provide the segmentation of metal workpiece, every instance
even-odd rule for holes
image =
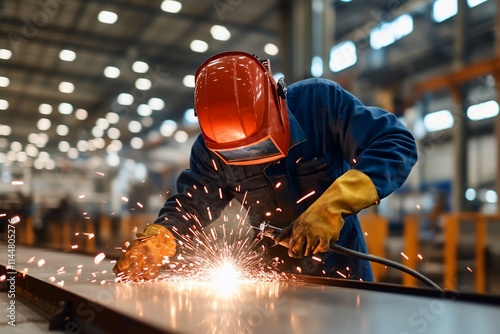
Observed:
[[[396,286],[345,280],[295,276],[291,281],[243,282],[219,285],[211,282],[198,282],[186,279],[137,283],[116,282],[111,270],[113,263],[112,259],[65,252],[57,252],[32,248],[16,247],[16,270],[25,273],[16,275],[16,292],[56,316],[65,306],[69,316],[65,317],[65,323],[50,322],[66,330],[78,328],[87,333],[147,332],[152,333],[396,333],[401,334],[424,333],[497,333],[500,326],[500,299],[430,289],[403,288]],[[6,256],[0,258],[0,262],[5,268]],[[6,254],[6,248],[2,245],[0,254]]]

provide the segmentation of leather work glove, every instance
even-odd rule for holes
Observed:
[[[325,252],[330,249],[330,244],[337,241],[344,223],[345,217],[356,213],[363,209],[378,203],[379,199],[375,186],[369,177],[361,171],[355,169],[351,169],[334,181],[332,185],[305,211],[290,225],[283,229],[277,238],[275,242],[287,246],[287,240],[289,237],[288,246],[288,256],[296,258],[312,255],[318,253]]]
[[[113,272],[125,280],[137,281],[142,279],[146,280],[155,278],[159,272],[165,257],[173,257],[176,252],[176,241],[172,232],[163,226],[157,224],[147,225],[143,233],[136,233],[137,239],[133,241],[122,255],[113,268]]]

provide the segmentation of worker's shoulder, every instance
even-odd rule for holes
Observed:
[[[310,89],[317,89],[331,87],[336,88],[340,88],[340,85],[336,82],[332,80],[323,78],[308,78],[306,79],[300,80],[289,85],[287,89],[294,91],[302,91]]]

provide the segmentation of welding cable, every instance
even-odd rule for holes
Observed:
[[[420,280],[429,286],[433,287],[439,290],[442,290],[438,285],[428,278],[420,273],[412,269],[397,262],[387,259],[373,255],[363,253],[346,248],[333,243],[331,243],[329,248],[333,251],[346,256],[358,258],[370,261],[375,262],[395,268],[413,276]]]

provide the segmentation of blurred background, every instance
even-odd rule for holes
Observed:
[[[175,177],[188,165],[190,146],[200,132],[193,111],[194,74],[199,65],[212,54],[229,50],[243,50],[271,60],[273,74],[289,83],[308,77],[323,77],[337,81],[366,104],[380,106],[399,117],[417,139],[420,159],[404,186],[361,217],[370,251],[413,267],[445,287],[482,293],[500,293],[500,216],[498,212],[498,151],[500,135],[497,95],[500,76],[500,1],[490,0],[344,0],[213,0],[209,1],[71,0],[2,0],[0,6],[0,222],[3,234],[9,220],[20,217],[18,243],[71,251],[105,251],[119,256],[124,242],[153,220],[168,195],[175,193]],[[410,277],[383,267],[376,267],[377,281],[413,286],[420,284]]]

